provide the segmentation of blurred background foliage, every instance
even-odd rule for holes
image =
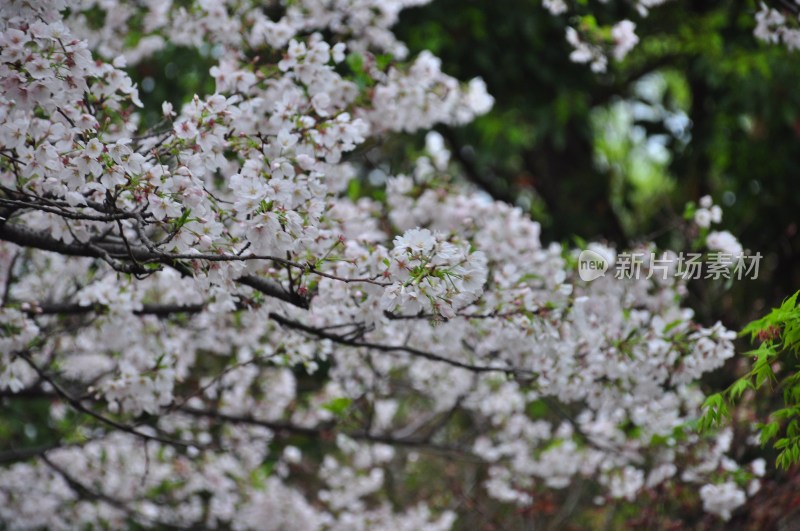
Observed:
[[[724,294],[715,286],[696,286],[695,306],[702,318],[722,317],[727,325],[737,328],[800,287],[799,193],[794,192],[800,143],[800,57],[781,46],[765,45],[753,37],[757,1],[672,1],[641,18],[629,4],[592,2],[587,8],[602,25],[627,17],[636,22],[640,43],[622,63],[611,62],[607,74],[593,74],[587,66],[570,62],[571,49],[564,36],[567,23],[580,24],[581,20],[550,16],[538,0],[438,0],[426,6],[405,11],[397,32],[415,53],[428,48],[443,60],[443,70],[461,79],[482,76],[496,101],[493,111],[462,129],[440,129],[468,177],[495,197],[524,206],[543,224],[544,239],[601,238],[619,246],[648,237],[666,245],[684,205],[708,193],[726,210],[722,227],[739,237],[745,248],[765,255],[759,280],[727,287]]]

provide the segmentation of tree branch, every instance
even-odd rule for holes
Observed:
[[[54,449],[61,448],[62,446],[58,444],[54,444],[20,449],[12,449],[0,452],[0,464],[4,465],[27,460],[35,457],[39,457],[43,455],[47,452]]]
[[[74,397],[63,388],[39,366],[32,359],[27,353],[20,352],[16,354],[27,363],[37,374],[42,380],[50,384],[53,388],[57,395],[67,402],[72,408],[79,412],[94,418],[102,423],[118,430],[141,438],[147,440],[151,440],[172,446],[184,448],[192,447],[201,448],[204,446],[188,442],[144,433],[137,430],[130,426],[126,425],[104,416],[83,405],[79,399]]]
[[[317,427],[305,427],[279,421],[268,421],[255,418],[249,415],[240,415],[223,413],[215,410],[208,410],[189,407],[182,407],[178,411],[193,416],[211,418],[220,421],[257,426],[263,427],[277,433],[286,433],[326,439],[334,439],[336,432],[333,426]],[[417,448],[439,452],[455,453],[464,457],[471,458],[477,462],[484,462],[468,450],[456,446],[438,445],[422,439],[398,438],[388,436],[371,434],[365,431],[341,432],[352,439],[384,444]]]
[[[118,499],[108,495],[103,492],[91,489],[74,477],[61,467],[57,465],[45,455],[41,455],[41,459],[46,465],[63,479],[75,493],[79,498],[91,501],[101,501],[124,513],[133,520],[151,525],[155,524],[161,528],[172,529],[191,529],[191,527],[183,527],[145,517],[128,506],[128,502]]]
[[[475,365],[446,358],[442,356],[411,347],[399,345],[388,345],[358,340],[331,333],[321,329],[308,326],[275,313],[271,312],[269,317],[285,327],[305,332],[321,339],[327,339],[339,344],[354,347],[365,348],[389,353],[396,352],[402,352],[417,357],[446,364],[475,372],[500,372],[516,376],[522,374],[532,375],[533,373],[509,367],[495,367]]]
[[[0,223],[0,239],[25,247],[31,247],[64,255],[95,258],[106,260],[110,258],[133,259],[147,263],[159,263],[172,267],[185,275],[191,274],[189,268],[177,261],[182,260],[241,261],[252,259],[270,260],[286,262],[280,258],[265,256],[246,256],[242,257],[221,255],[173,255],[155,252],[140,246],[128,246],[111,242],[93,243],[72,242],[68,243],[58,240],[49,235],[18,224]],[[248,275],[239,278],[234,281],[252,288],[266,295],[305,309],[309,307],[308,299],[297,294],[289,292],[277,283],[257,276]],[[298,264],[293,264],[299,267],[305,267]]]
[[[29,309],[25,310],[29,315],[80,315],[90,313],[105,313],[108,309],[105,305],[99,304],[81,305],[77,303],[45,303],[39,304],[33,303]],[[131,313],[135,315],[152,315],[160,317],[164,317],[180,313],[198,313],[204,310],[206,306],[205,304],[197,304],[183,305],[175,303],[176,304],[144,304],[140,310],[135,310]]]

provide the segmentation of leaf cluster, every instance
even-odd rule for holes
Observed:
[[[709,396],[704,403],[704,412],[698,424],[701,431],[707,431],[731,416],[730,409],[748,390],[758,391],[766,386],[774,390],[782,390],[782,406],[769,412],[769,422],[757,424],[761,446],[772,443],[773,448],[779,451],[776,461],[776,467],[786,469],[800,462],[800,374],[798,360],[800,353],[800,307],[797,302],[799,291],[765,316],[748,324],[741,332],[742,336],[750,336],[751,341],[759,343],[758,348],[744,354],[752,357],[753,361],[747,373],[736,380],[727,389]]]

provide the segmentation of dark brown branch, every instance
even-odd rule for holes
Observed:
[[[98,258],[103,258],[97,251],[92,249],[86,243],[66,243],[51,236],[43,232],[36,231],[24,226],[18,224],[2,223],[0,226],[0,239],[25,247],[30,247],[53,252],[68,256],[74,256]],[[105,251],[113,254],[114,246],[107,244]]]
[[[67,219],[98,221],[118,221],[122,219],[128,219],[135,218],[137,214],[126,212],[120,212],[111,214],[101,215],[87,214],[41,204],[30,202],[8,199],[0,197],[0,204],[11,206],[20,209],[33,209],[54,214]]]
[[[58,398],[58,396],[50,392],[46,391],[37,385],[32,387],[27,387],[16,391],[12,391],[9,389],[0,390],[0,399],[7,398],[45,399],[53,400]]]
[[[173,400],[173,403],[166,408],[163,413],[165,415],[173,412],[185,406],[189,400],[204,393],[215,385],[219,385],[224,377],[235,370],[253,364],[257,364],[273,357],[277,354],[272,354],[256,356],[248,360],[231,365],[212,378],[207,384],[200,386],[195,390],[189,394],[180,398],[180,400]]]
[[[109,309],[105,306],[100,304],[82,305],[75,303],[44,303],[40,304],[33,304],[26,312],[31,315],[78,315],[90,313],[105,313]],[[206,306],[202,304],[183,305],[175,303],[176,304],[144,304],[140,310],[136,310],[132,312],[135,315],[151,315],[162,317],[183,313],[200,313]]]
[[[111,496],[105,493],[88,487],[61,467],[57,465],[45,455],[41,455],[41,459],[46,465],[63,479],[75,493],[79,498],[91,501],[99,501],[107,504],[119,510],[124,513],[130,518],[143,524],[154,525],[167,529],[190,529],[192,528],[178,526],[145,517],[129,507],[127,502]]]
[[[172,446],[186,448],[191,446],[201,448],[203,446],[187,442],[181,441],[155,435],[150,435],[139,431],[130,426],[126,425],[104,416],[83,405],[79,399],[74,397],[63,388],[50,376],[40,367],[36,364],[28,354],[20,352],[16,354],[27,363],[37,374],[43,380],[50,384],[53,388],[57,395],[67,402],[74,410],[89,416],[115,429],[141,438],[147,440],[151,440]]]
[[[288,291],[278,284],[257,276],[249,275],[236,279],[237,283],[250,287],[263,294],[281,300],[298,307],[305,309],[309,309],[309,299],[293,292]]]
[[[180,263],[181,260],[232,261],[264,260],[279,263],[317,275],[344,282],[360,282],[371,283],[383,286],[388,284],[368,278],[346,278],[319,271],[315,267],[268,255],[187,254],[170,254],[125,242],[121,243],[107,242],[77,242],[66,243],[56,239],[45,233],[33,230],[18,224],[0,223],[0,238],[19,245],[58,253],[63,255],[99,258],[105,260],[115,269],[127,272],[148,272],[138,264],[120,264],[114,260],[130,260],[143,263],[158,263],[172,267],[186,275],[190,274],[188,267]],[[302,308],[308,308],[308,298],[283,288],[280,284],[257,276],[249,275],[235,279],[239,283],[252,288],[268,296],[279,299]]]
[[[495,367],[475,365],[454,360],[429,352],[424,351],[411,347],[400,345],[388,345],[358,340],[328,332],[322,329],[311,327],[272,312],[269,317],[285,327],[305,332],[321,339],[327,339],[339,344],[354,347],[370,349],[388,353],[401,352],[417,357],[446,364],[475,372],[501,372],[514,375],[523,374],[531,375],[531,373],[508,367]]]
[[[158,253],[139,246],[128,247],[124,244],[105,242],[103,244],[75,242],[67,243],[56,239],[45,233],[33,230],[18,224],[0,223],[0,239],[25,247],[30,247],[53,252],[68,256],[99,258],[107,261],[111,258],[127,259],[132,258],[141,262],[160,263],[174,268],[184,274],[190,274],[188,267],[177,261],[182,260],[237,260],[258,259],[282,261],[282,259],[270,257],[246,257],[207,255],[171,255],[167,253]],[[256,276],[249,275],[236,279],[236,282],[254,289],[268,296],[279,299],[302,308],[308,308],[308,299],[297,294],[289,292],[275,282]]]
[[[263,427],[277,433],[300,435],[331,440],[335,438],[336,431],[334,426],[310,427],[305,427],[279,421],[268,421],[255,418],[249,415],[226,414],[215,410],[208,410],[189,407],[181,407],[179,412],[198,417],[212,418],[219,421]],[[387,435],[381,435],[371,434],[365,431],[341,432],[352,439],[398,446],[417,448],[439,452],[454,453],[480,461],[473,453],[468,450],[455,446],[439,445],[423,439],[397,438]]]
[[[56,444],[29,448],[15,449],[0,452],[0,465],[10,464],[21,461],[25,461],[32,458],[42,456],[47,452],[54,449],[60,448],[63,446]]]
[[[456,312],[456,317],[467,319],[491,319],[496,318],[500,319],[520,315],[542,315],[547,313],[546,308],[538,308],[534,310],[528,310],[520,307],[520,309],[503,312],[498,311],[494,311],[486,313],[470,313]],[[437,314],[421,312],[417,314],[398,314],[388,311],[384,311],[384,316],[391,320],[408,320],[431,319],[440,319],[444,321],[448,321],[453,319],[445,318]]]
[[[222,421],[261,426],[278,433],[286,433],[309,436],[321,436],[330,430],[324,427],[316,428],[309,428],[278,421],[274,421],[260,420],[248,415],[241,415],[227,414],[216,410],[204,409],[200,409],[188,406],[182,406],[176,411],[196,417],[204,417],[211,418]]]
[[[255,418],[249,415],[241,415],[225,413],[210,409],[203,409],[187,406],[184,402],[175,408],[171,408],[170,413],[176,412],[199,418],[210,418],[217,421],[265,427],[280,435],[298,435],[327,440],[333,440],[337,431],[334,425],[330,424],[314,427],[306,427],[282,421],[269,421]],[[417,448],[428,451],[446,453],[453,453],[469,459],[479,460],[471,451],[457,446],[432,443],[429,436],[422,438],[373,434],[365,430],[347,432],[340,432],[353,439],[377,443],[413,448]],[[77,445],[73,444],[55,444],[23,449],[0,452],[0,464],[6,464],[38,457],[43,457],[48,451]],[[57,393],[43,393],[41,395],[53,399],[60,397]],[[453,410],[445,414],[444,422],[451,417]],[[431,434],[439,429],[432,429]],[[23,396],[19,394],[12,396]]]
[[[10,262],[7,269],[4,288],[2,298],[2,306],[6,306],[8,304],[11,288],[14,281],[14,268],[19,257],[20,253],[15,253]]]

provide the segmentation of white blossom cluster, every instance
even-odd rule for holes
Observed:
[[[728,261],[733,262],[737,257],[742,255],[744,250],[741,244],[735,236],[728,231],[709,231],[705,237],[705,246],[711,251],[717,252],[728,256]],[[698,208],[694,211],[693,220],[694,224],[702,230],[706,230],[710,228],[712,224],[719,224],[722,220],[722,210],[720,206],[713,204],[713,199],[709,196],[703,196],[700,200]]]
[[[636,25],[632,20],[624,19],[610,25],[597,28],[583,28],[571,22],[566,28],[566,40],[573,49],[570,55],[570,60],[577,63],[584,63],[589,64],[592,71],[596,73],[605,73],[608,67],[609,56],[618,61],[622,61],[631,50],[635,48],[639,41],[639,37],[635,34]],[[543,0],[542,5],[552,16],[574,17],[578,14],[563,0]],[[647,17],[651,9],[669,0],[634,0],[630,2],[636,9],[641,17]],[[609,0],[601,0],[603,4]]]
[[[591,28],[587,31],[581,31],[574,24],[566,27],[566,40],[573,49],[569,57],[573,62],[589,64],[594,73],[606,73],[610,56],[619,62],[638,44],[639,39],[635,32],[636,24],[630,20],[625,19],[599,28],[610,33],[610,38]],[[772,44],[783,44],[789,51],[800,50],[800,0],[787,0],[780,10],[760,2],[755,17],[754,36],[760,40]],[[542,5],[552,16],[577,16],[565,0],[542,0]],[[670,0],[631,0],[630,2],[641,17],[647,17],[652,9],[668,2]],[[600,0],[604,5],[609,0]]]
[[[713,224],[719,224],[722,220],[722,209],[718,205],[714,205],[711,197],[707,195],[702,197],[700,200],[700,206],[695,211],[693,219],[697,226],[703,228],[709,228]]]
[[[607,70],[609,53],[617,61],[622,61],[627,55],[638,43],[639,39],[635,32],[636,24],[626,19],[615,23],[610,29],[611,40],[608,47],[600,43],[591,42],[591,39],[584,39],[574,27],[570,26],[566,27],[566,40],[572,46],[573,50],[570,54],[570,60],[577,63],[589,63],[593,72],[602,73]]]
[[[254,2],[64,2],[17,0],[0,7],[0,287],[0,389],[12,400],[39,400],[48,406],[48,444],[0,455],[0,526],[8,529],[145,526],[250,529],[450,529],[457,517],[458,502],[446,497],[392,499],[387,485],[394,470],[412,470],[423,452],[429,460],[451,450],[486,468],[485,491],[499,502],[529,505],[538,492],[590,480],[604,488],[604,497],[634,499],[647,490],[676,480],[705,485],[705,509],[725,517],[739,502],[737,482],[751,474],[727,457],[714,438],[697,438],[687,427],[704,400],[696,380],[733,356],[732,333],[719,324],[704,328],[680,302],[680,283],[604,278],[587,285],[575,276],[576,251],[539,241],[540,226],[519,209],[490,200],[451,177],[442,138],[432,133],[409,175],[389,175],[384,199],[352,199],[343,192],[360,171],[352,150],[393,131],[420,131],[439,123],[460,124],[490,109],[492,101],[480,79],[463,84],[441,72],[439,60],[427,52],[405,61],[406,49],[389,31],[400,10],[416,0],[306,0],[264,7]],[[148,130],[141,126],[141,100],[124,68],[169,44],[215,50],[214,93],[193,98],[178,109],[161,105],[162,123]],[[475,429],[455,435],[448,422],[457,414]],[[632,43],[632,27],[619,30],[626,47]],[[140,38],[127,40],[134,23]],[[593,243],[609,257],[615,250]]]
[[[754,35],[761,40],[773,44],[783,43],[789,50],[796,50],[800,48],[800,15],[796,15],[800,9],[800,2],[794,2],[795,5],[794,14],[783,12],[768,6],[762,2],[756,15],[756,26],[754,30]]]
[[[454,307],[465,307],[480,297],[486,280],[486,257],[482,251],[470,253],[467,247],[440,240],[429,229],[410,229],[401,236],[396,237],[389,261],[389,268],[384,277],[395,281],[383,292],[382,305],[384,310],[396,313],[411,314],[426,312],[452,318],[456,316]]]

